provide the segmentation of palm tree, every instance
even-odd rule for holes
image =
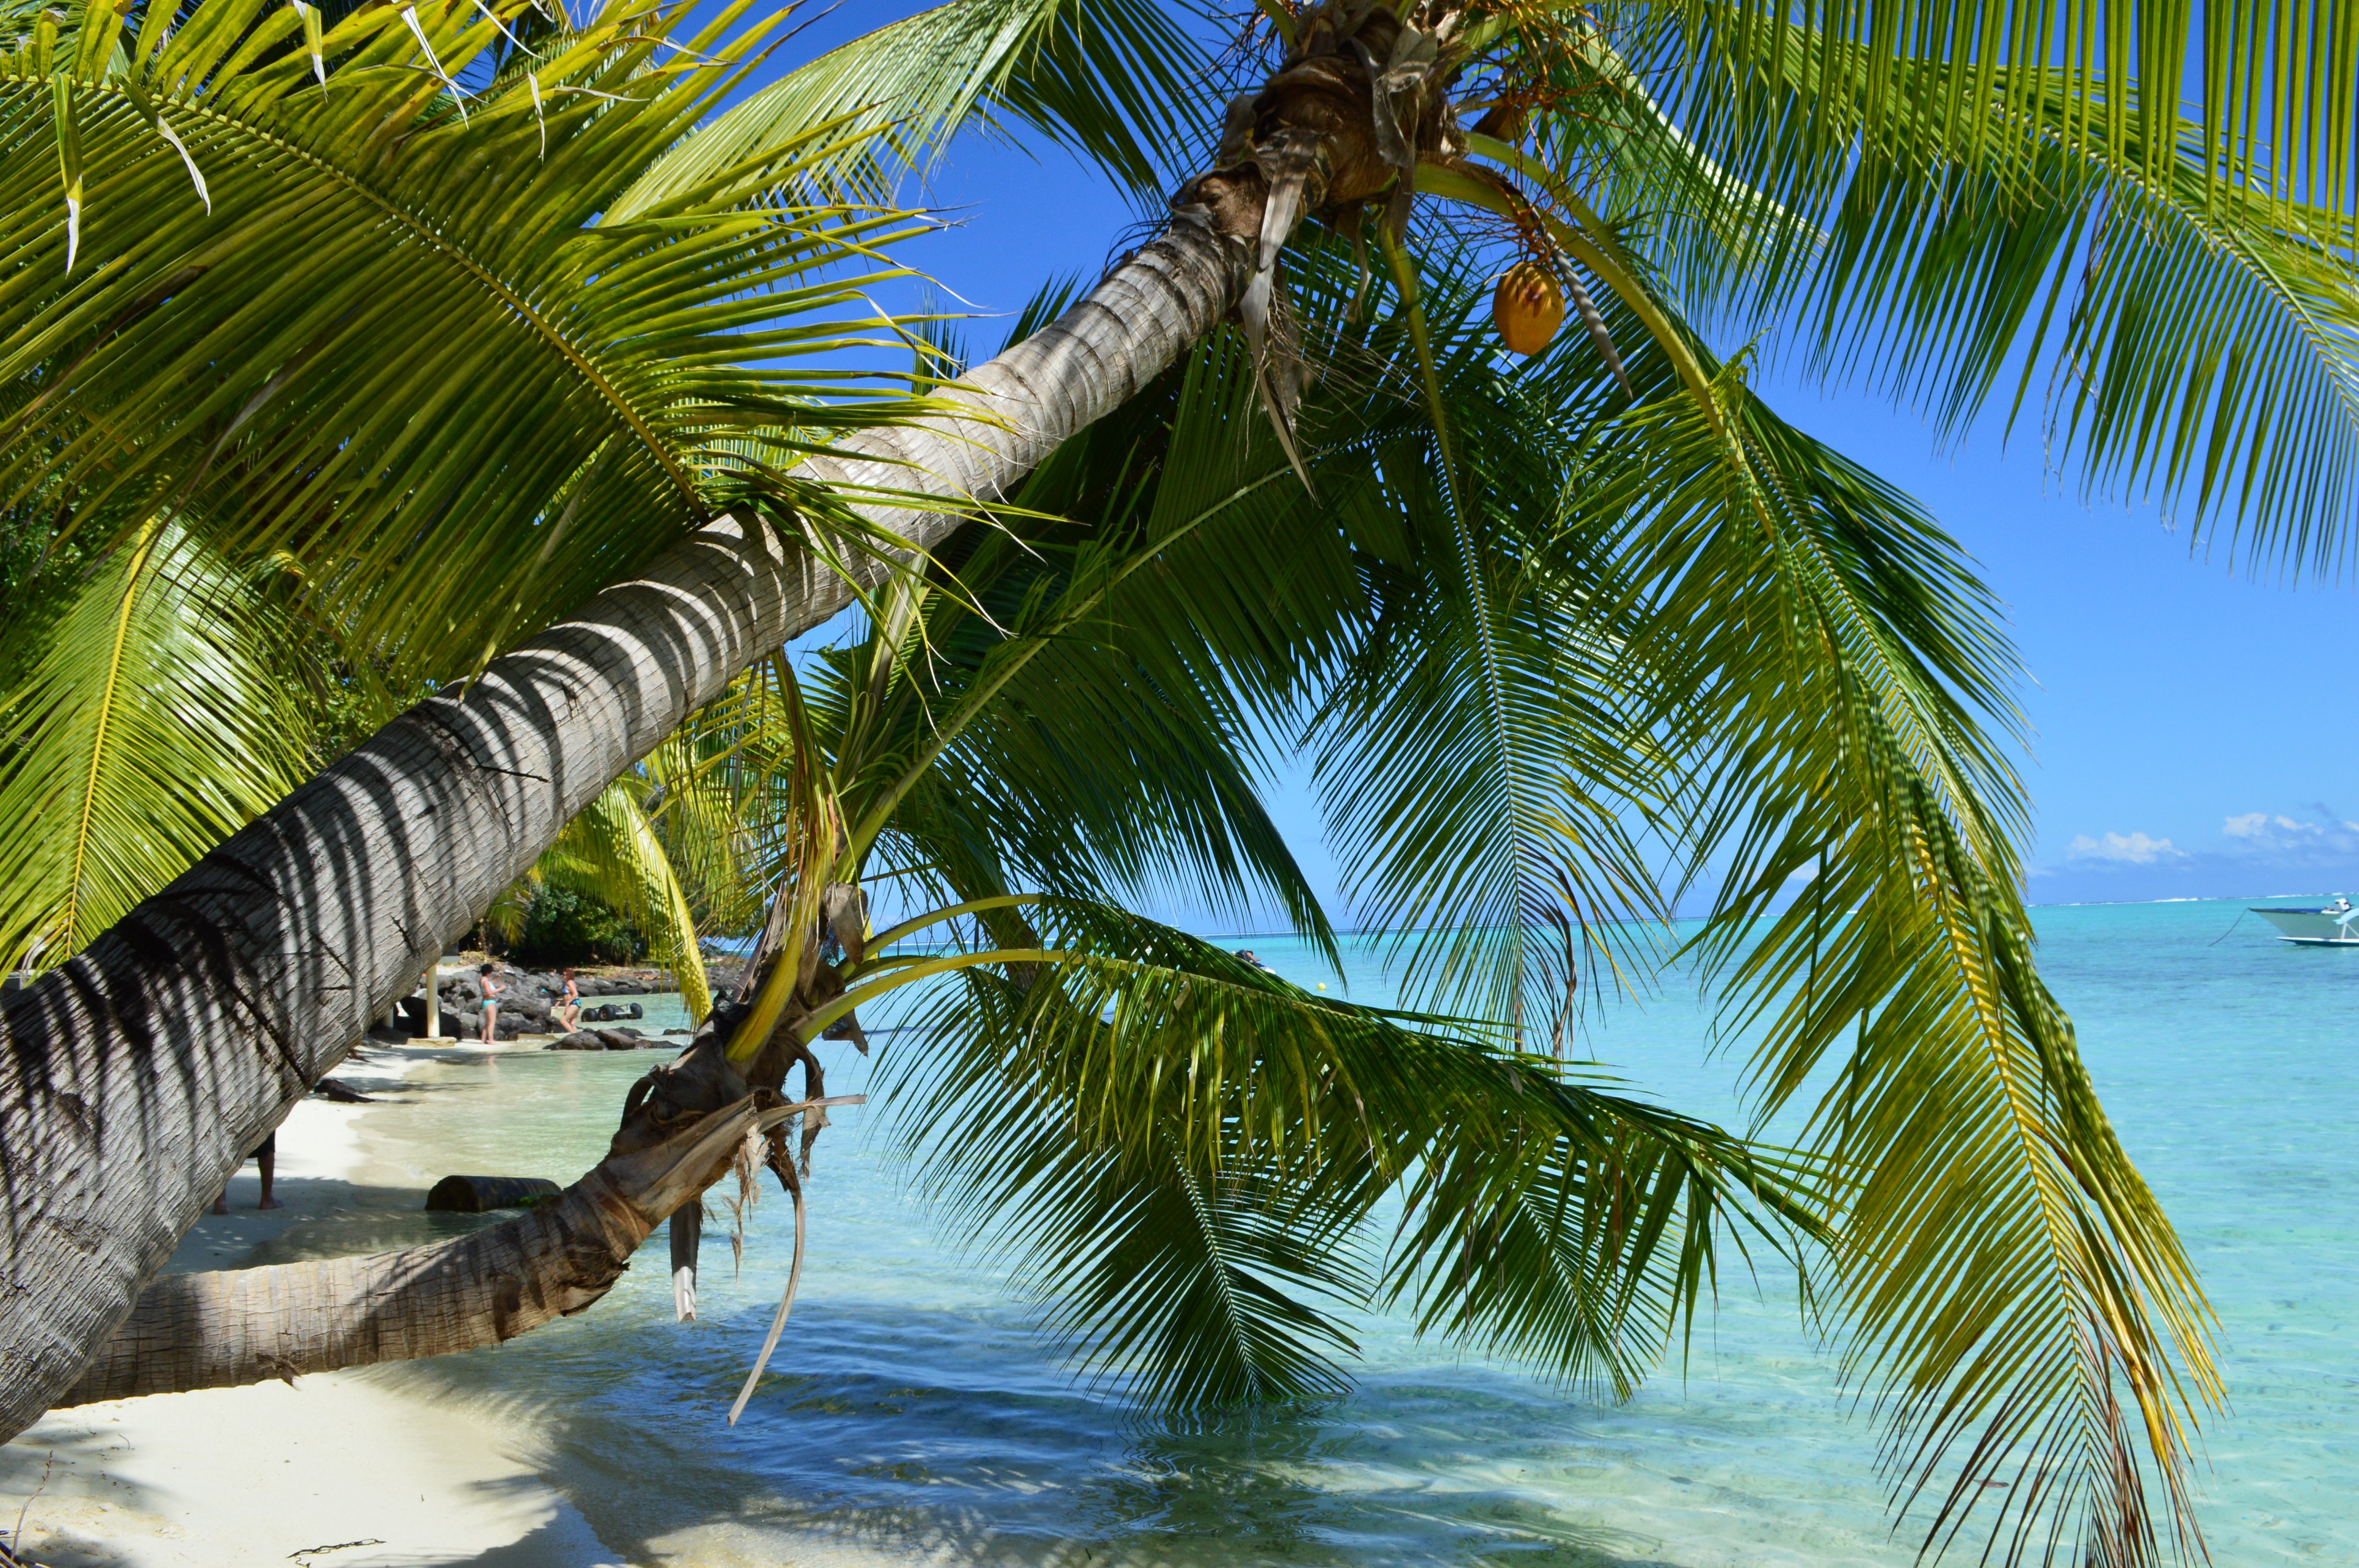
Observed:
[[[2210,509],[2249,498],[2255,546],[2310,565],[2337,558],[2347,449],[2350,211],[2347,191],[2352,96],[2226,33],[2125,27],[2100,7],[1988,37],[1981,13],[1908,2],[1858,11],[1616,10],[1268,6],[1280,56],[1162,233],[1060,321],[972,374],[921,424],[838,438],[806,474],[942,499],[841,514],[790,492],[834,531],[806,554],[780,539],[769,460],[715,461],[735,510],[564,627],[489,665],[467,702],[411,719],[253,827],[9,1013],[12,1069],[38,1082],[10,1142],[39,1151],[148,1142],[148,1168],[65,1184],[17,1265],[58,1292],[10,1323],[5,1409],[17,1425],[65,1381],[233,1159],[415,968],[431,926],[482,906],[566,817],[750,660],[887,574],[862,543],[938,544],[958,522],[943,500],[991,496],[1171,363],[1237,299],[1270,412],[1298,449],[1306,342],[1277,266],[1299,217],[1382,252],[1426,383],[1439,498],[1466,562],[1455,589],[1495,616],[1480,548],[1496,523],[1476,498],[1433,331],[1419,327],[1409,191],[1479,212],[1584,290],[1629,365],[1655,354],[1684,395],[1647,415],[1663,449],[1604,477],[1654,504],[1655,589],[1695,613],[1655,622],[1649,669],[1690,697],[1665,741],[1688,764],[1667,820],[1734,853],[1707,948],[1774,1030],[1761,1082],[1790,1098],[1824,1062],[1842,1084],[1818,1125],[1851,1162],[1864,1370],[1888,1380],[1904,1454],[1980,1442],[1947,1498],[1953,1517],[1997,1465],[2032,1456],[2006,1539],[2036,1551],[2042,1519],[2082,1509],[2104,1551],[2135,1559],[2153,1539],[2136,1454],[2161,1466],[2183,1529],[2181,1376],[2208,1388],[2199,1301],[2167,1227],[2103,1123],[2061,1019],[2030,971],[2006,808],[1984,807],[1990,756],[1961,737],[1927,672],[1981,636],[1949,606],[1898,592],[1925,565],[1904,539],[1810,538],[1794,518],[1842,513],[1823,495],[1786,490],[1738,387],[1680,327],[1674,298],[1732,310],[1809,301],[1831,358],[1889,333],[1904,372],[1956,415],[1984,404],[2010,360],[2071,366],[2056,428],[2097,467]],[[666,439],[715,452],[726,395],[690,394],[543,454],[497,420],[458,423],[451,453],[367,445],[405,424],[321,421],[366,354],[342,354],[382,317],[195,310],[212,287],[274,287],[268,268],[232,280],[169,236],[48,317],[10,369],[24,419],[81,422],[49,443],[11,446],[28,493],[141,514],[142,485],[230,482],[211,449],[245,453],[233,515],[264,536],[317,538],[331,590],[394,615],[378,585],[432,576],[407,526],[469,538],[468,507],[496,487],[547,532],[481,532],[475,557],[533,582],[527,545],[571,560],[565,486],[592,481],[646,543],[581,555],[576,594],[711,510],[663,460]],[[1168,39],[1069,23],[1138,12],[967,0],[864,41],[687,135],[610,136],[595,151],[647,170],[570,209],[621,246],[730,219],[755,192],[853,191],[877,167],[864,104],[909,103],[919,144],[986,89],[1120,145],[1124,108],[1167,108]],[[69,212],[16,220],[57,257],[73,250],[91,147],[71,83],[102,81],[114,37],[67,46],[36,27],[19,80],[70,76],[62,112],[20,90],[12,123],[63,170]],[[422,92],[321,128],[420,127],[400,162],[429,188],[479,147],[522,146],[545,72],[479,84],[474,128]],[[173,91],[222,79],[261,115],[301,77],[287,19],[240,59],[222,27],[142,26],[128,80],[173,49]],[[177,1085],[130,1108],[82,1098],[89,1064],[162,1050],[199,1065],[228,1113],[210,1120]],[[419,58],[383,15],[341,23],[320,57],[396,78]],[[234,369],[128,460],[95,461],[100,427],[140,427],[198,364]],[[444,15],[433,68],[465,73],[492,28]],[[201,324],[263,322],[255,353],[194,358]],[[432,812],[438,860],[404,877],[375,863]],[[2207,91],[2193,115],[2136,86],[2192,61]],[[1819,707],[1760,700],[1816,642]],[[535,124],[571,136],[636,109],[594,98]],[[1507,730],[1513,692],[1477,646],[1493,730]],[[1816,895],[1760,927],[1779,885],[1814,866]],[[798,141],[824,104],[844,110],[840,149]],[[560,251],[561,222],[514,224],[516,247]],[[1442,884],[1411,867],[1386,884],[1404,907]],[[581,374],[600,410],[645,383]],[[18,366],[53,366],[89,395],[77,403]],[[1527,909],[1546,882],[1518,859],[1512,896]],[[38,159],[10,156],[25,214]],[[147,176],[179,167],[155,128]],[[678,343],[651,330],[643,365]]]
[[[1304,494],[1271,434],[1254,435],[1236,360],[1201,354],[1181,386],[1126,406],[1033,477],[1007,517],[1088,515],[1088,528],[971,539],[940,559],[940,587],[889,589],[864,645],[831,665],[809,708],[789,680],[745,681],[679,749],[721,749],[780,831],[763,860],[786,872],[768,970],[776,1022],[728,1007],[678,1066],[650,1076],[605,1164],[577,1186],[566,1208],[408,1255],[158,1283],[69,1399],[159,1391],[494,1343],[596,1300],[669,1207],[678,1267],[693,1265],[697,1192],[743,1143],[691,1142],[705,1176],[650,1162],[663,1130],[757,1096],[823,1110],[825,1086],[805,1044],[915,979],[956,972],[966,989],[927,1013],[928,1056],[897,1069],[918,1126],[962,1130],[924,1169],[947,1200],[1043,1216],[1031,1269],[1095,1363],[1172,1403],[1331,1389],[1348,1337],[1318,1296],[1406,1298],[1432,1328],[1625,1392],[1692,1308],[1721,1223],[1781,1216],[1808,1234],[1825,1210],[1814,1173],[1734,1147],[1708,1128],[1599,1093],[1550,1057],[1516,1054],[1512,1023],[1484,1037],[1327,1005],[1121,913],[1079,846],[1116,868],[1245,863],[1316,920],[1268,827],[1156,845],[1157,826],[1232,819],[1252,794],[1235,772],[1236,718],[1168,709],[1239,678],[1266,703],[1316,701],[1331,757],[1381,835],[1365,858],[1395,881],[1505,898],[1492,945],[1442,952],[1444,987],[1476,1000],[1526,978],[1520,916],[1567,879],[1609,902],[1616,882],[1642,901],[1650,871],[1601,805],[1673,794],[1674,753],[1639,766],[1677,694],[1636,606],[1660,548],[1617,549],[1635,509],[1614,504],[1567,526],[1555,501],[1569,473],[1668,449],[1642,427],[1623,434],[1599,358],[1551,362],[1504,404],[1460,291],[1440,376],[1502,524],[1487,536],[1503,611],[1492,620],[1454,581],[1458,533],[1433,493],[1430,427],[1398,377],[1346,408],[1309,407],[1328,438],[1309,449],[1324,500]],[[1928,558],[1890,609],[1954,569],[1919,521],[1755,408],[1790,493],[1818,497],[1849,562],[1913,547]],[[846,900],[875,853],[947,903],[872,943]],[[1333,559],[1301,558],[1302,592],[1230,603],[1217,562],[1325,541]],[[1353,1245],[1373,1204],[1408,1185],[1415,1243],[1380,1260]],[[1995,671],[1950,654],[1940,593],[1895,630],[1930,644],[1949,681],[1987,685]],[[901,959],[879,947],[950,913],[981,921],[987,940]],[[1209,1060],[1240,1100],[1158,1108],[1153,1088]],[[1483,654],[1504,665],[1518,722],[1491,745]],[[1310,1086],[1352,1083],[1372,1127],[1321,1118]],[[1563,780],[1588,780],[1592,839],[1567,854]],[[1276,1149],[1194,1141],[1187,1127],[1263,1126],[1267,1106]],[[1407,350],[1399,316],[1352,353],[1368,370]],[[1399,633],[1441,608],[1454,630],[1419,654]],[[1962,718],[1930,681],[1910,698],[1947,731]],[[824,788],[808,798],[795,771],[808,756],[830,760]],[[1627,367],[1654,392],[1676,384],[1659,355]],[[1507,861],[1505,871],[1439,857],[1471,842]],[[1122,725],[1144,690],[1165,699],[1160,721]],[[1305,680],[1321,649],[1353,651],[1332,678]],[[761,1154],[800,1200],[780,1134]],[[1707,440],[1688,460],[1707,478],[1718,465]],[[832,930],[846,956],[822,962],[817,940]],[[794,1062],[807,1074],[791,1101],[778,1093]],[[1042,604],[1046,559],[1065,592]],[[1484,1269],[1450,1268],[1477,1245]]]
[[[1818,1230],[1808,1167],[1755,1152],[1714,1128],[1611,1093],[1554,1058],[1516,1050],[1515,1031],[1359,1007],[1310,994],[1116,903],[1171,876],[1216,899],[1258,883],[1333,950],[1317,905],[1255,795],[1227,687],[1210,676],[1230,650],[1195,634],[1210,604],[1147,583],[1184,545],[1223,550],[1302,522],[1311,508],[1275,446],[1229,449],[1248,409],[1230,356],[1207,352],[1035,477],[1006,516],[924,580],[889,584],[858,643],[825,654],[807,679],[778,660],[756,668],[694,720],[675,749],[726,764],[678,784],[734,797],[704,808],[753,829],[759,881],[780,888],[743,988],[682,1055],[635,1086],[610,1156],[556,1205],[484,1232],[396,1255],[157,1281],[68,1401],[183,1390],[494,1344],[596,1301],[668,1212],[681,1316],[693,1315],[697,1194],[727,1171],[771,1170],[796,1203],[799,1278],[803,1195],[785,1123],[800,1117],[805,1162],[832,1101],[812,1045],[837,1029],[866,1048],[856,1012],[915,989],[932,1022],[924,1055],[902,1071],[916,1129],[952,1121],[961,1135],[929,1164],[929,1180],[994,1207],[1019,1193],[1060,1239],[1042,1253],[1102,1366],[1134,1374],[1147,1398],[1184,1404],[1324,1390],[1340,1379],[1329,1354],[1349,1337],[1288,1286],[1339,1292],[1352,1282],[1344,1241],[1386,1195],[1403,1195],[1420,1226],[1383,1281],[1440,1324],[1624,1389],[1698,1298],[1726,1223]],[[865,909],[880,860],[919,912],[879,932]],[[1476,1223],[1534,1250],[1473,1272],[1458,1265]],[[1084,526],[1049,505],[1104,498]],[[1317,606],[1341,630],[1350,605]],[[1141,470],[1142,442],[1167,448]]]

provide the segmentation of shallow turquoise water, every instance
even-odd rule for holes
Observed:
[[[1357,1390],[1324,1409],[1185,1429],[1132,1418],[1077,1389],[1015,1300],[908,1195],[870,1110],[846,1113],[818,1148],[806,1289],[771,1377],[734,1431],[723,1419],[784,1281],[788,1210],[775,1195],[755,1213],[742,1279],[710,1240],[701,1324],[671,1325],[660,1235],[614,1294],[589,1313],[491,1352],[382,1371],[388,1383],[503,1421],[621,1561],[696,1563],[927,1561],[1025,1563],[1897,1564],[1912,1561],[1915,1534],[1892,1535],[1866,1418],[1852,1413],[1828,1358],[1801,1330],[1784,1281],[1730,1279],[1684,1372],[1674,1363],[1625,1406],[1585,1400],[1411,1338],[1392,1322],[1367,1325]],[[2358,1157],[2351,1132],[2359,1108],[2359,953],[2290,949],[2223,903],[2039,910],[2043,969],[2078,1022],[2085,1054],[2125,1141],[2172,1213],[2220,1313],[2233,1411],[2206,1424],[2201,1515],[2218,1563],[2359,1563]],[[463,1168],[571,1177],[601,1153],[622,1091],[650,1057],[550,1053],[439,1063],[413,1082],[415,1103],[369,1113],[376,1200],[306,1236],[307,1252],[400,1244],[452,1223],[416,1214],[410,1183]],[[1613,1008],[1589,1044],[1647,1093],[1701,1114],[1734,1115],[1728,1065],[1706,1059],[1702,1016],[1685,992]],[[1260,938],[1262,958],[1306,983],[1317,979],[1299,948]],[[1354,996],[1386,999],[1371,952],[1349,963]],[[858,1060],[843,1046],[831,1091],[857,1089]]]

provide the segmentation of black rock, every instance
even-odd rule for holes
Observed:
[[[425,1204],[426,1209],[464,1213],[483,1213],[510,1207],[529,1207],[558,1198],[562,1191],[555,1182],[543,1178],[454,1175],[445,1177],[429,1191]]]

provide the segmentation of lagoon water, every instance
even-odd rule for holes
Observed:
[[[614,1563],[762,1563],[1677,1565],[1901,1564],[1914,1560],[1915,1531],[1892,1532],[1871,1426],[1799,1323],[1787,1281],[1730,1273],[1683,1368],[1674,1360],[1626,1405],[1587,1399],[1417,1340],[1393,1321],[1366,1325],[1355,1391],[1322,1409],[1184,1427],[1135,1417],[1081,1389],[1028,1321],[1025,1303],[937,1227],[908,1189],[873,1108],[842,1114],[817,1149],[810,1263],[789,1335],[741,1425],[723,1417],[774,1309],[788,1254],[788,1208],[774,1193],[753,1215],[743,1276],[731,1279],[726,1241],[708,1239],[701,1323],[672,1325],[661,1233],[605,1303],[498,1350],[375,1371],[384,1387],[478,1414],[580,1509]],[[2225,902],[2040,909],[2043,971],[2077,1020],[2084,1053],[2124,1140],[2176,1219],[2218,1311],[2231,1410],[2206,1422],[2199,1491],[2215,1563],[2359,1563],[2359,952],[2291,949]],[[361,1119],[375,1203],[266,1248],[247,1262],[406,1244],[462,1221],[415,1212],[416,1191],[451,1170],[571,1176],[595,1162],[643,1055],[453,1054],[405,1079],[406,1099]],[[1706,1056],[1704,1015],[1679,988],[1611,1011],[1588,1044],[1637,1087],[1682,1108],[1731,1117],[1731,1064]],[[1358,1000],[1389,1000],[1375,946],[1353,946],[1345,978],[1317,971],[1299,946],[1259,938],[1261,957],[1301,981],[1348,982]],[[830,1090],[857,1090],[858,1059],[838,1046]]]

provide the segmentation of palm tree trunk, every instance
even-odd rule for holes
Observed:
[[[799,1108],[758,1108],[752,1098],[712,1114],[661,1146],[603,1162],[555,1201],[511,1220],[450,1240],[398,1252],[255,1269],[167,1275],[149,1284],[125,1323],[54,1405],[67,1406],[147,1394],[236,1386],[384,1361],[411,1359],[494,1346],[596,1303],[614,1283],[658,1223],[724,1169],[749,1131],[776,1125]]]
[[[243,1158],[456,933],[474,921],[584,805],[749,664],[835,613],[890,568],[866,555],[724,518],[665,553],[637,579],[600,593],[580,614],[493,663],[462,697],[420,704],[236,835],[0,1011],[0,1180],[8,1204],[5,1272],[0,1275],[0,1441],[20,1433],[69,1388]],[[1220,168],[1183,186],[1171,223],[1056,322],[967,376],[960,411],[847,439],[842,456],[810,463],[814,477],[847,491],[992,500],[1075,433],[1143,389],[1237,305],[1258,344],[1268,341],[1275,256],[1303,211],[1374,200],[1394,178],[1378,152],[1373,81],[1352,51],[1323,32],[1315,50],[1232,106]],[[958,526],[961,515],[919,505],[860,507],[879,532],[922,550]],[[1381,5],[1358,17],[1359,59],[1390,58],[1398,24]],[[583,1285],[549,1280],[534,1278],[553,1301]]]
[[[0,1271],[0,1441],[21,1432],[70,1387],[243,1159],[384,1010],[597,793],[750,664],[835,613],[889,569],[875,558],[814,542],[723,518],[661,555],[637,579],[600,593],[578,615],[494,662],[460,698],[436,698],[413,708],[221,846],[64,965],[8,999],[0,1014],[0,1184],[8,1207],[5,1271]],[[1131,396],[1215,324],[1239,289],[1248,252],[1197,208],[1134,255],[1058,321],[968,376],[963,410],[912,427],[865,431],[842,443],[847,455],[810,465],[823,481],[955,499],[996,497],[1068,437]],[[869,523],[917,550],[932,546],[962,521],[954,511],[863,506]]]

